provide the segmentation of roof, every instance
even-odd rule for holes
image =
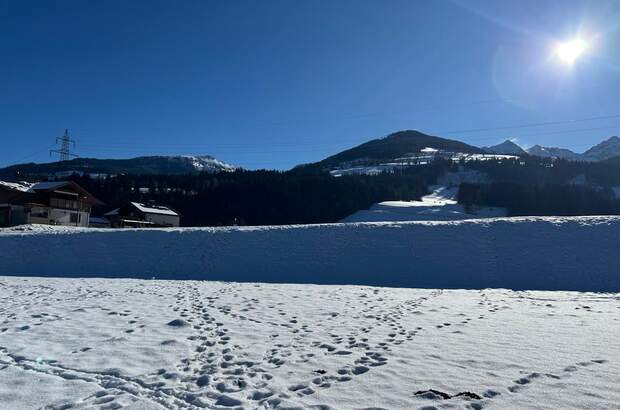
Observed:
[[[22,192],[28,192],[31,188],[32,184],[27,182],[15,182],[17,183],[10,182],[0,181],[0,188],[5,188],[13,191]]]
[[[71,184],[71,182],[65,181],[52,181],[48,182],[41,182],[33,184],[30,189],[32,191],[45,191],[54,190]]]
[[[33,194],[33,193],[54,191],[56,189],[68,186],[72,188],[87,199],[88,202],[94,205],[100,205],[104,204],[75,182],[71,181],[53,181],[33,183],[23,182],[14,183],[10,182],[0,181],[0,188],[4,188],[12,190],[16,192],[28,193]]]
[[[179,214],[168,207],[155,205],[147,205],[140,203],[134,202],[129,203],[140,211],[144,213],[151,214],[156,214],[174,216],[179,216]]]
[[[122,219],[122,222],[127,223],[133,223],[145,225],[155,225],[155,223],[154,222],[139,220],[126,219]]]

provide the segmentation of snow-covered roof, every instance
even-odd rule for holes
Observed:
[[[420,152],[429,154],[438,152],[440,150],[430,147],[426,147],[422,149],[421,148]]]
[[[122,219],[123,222],[128,223],[133,223],[145,225],[155,225],[155,223],[148,221],[139,220],[131,219]]]
[[[147,205],[140,203],[135,202],[131,202],[131,205],[138,209],[140,211],[144,213],[153,214],[157,214],[175,216],[179,216],[179,214],[169,208],[164,206],[152,205]]]
[[[0,187],[2,187],[15,191],[24,192],[28,192],[31,188],[33,184],[26,182],[15,182],[17,183],[10,182],[0,181]]]
[[[24,192],[30,192],[51,190],[59,188],[70,184],[70,182],[64,181],[53,181],[32,183],[26,182],[10,182],[0,181],[0,186],[8,188],[14,190]]]
[[[44,190],[50,190],[62,187],[68,184],[70,184],[66,181],[50,181],[48,182],[41,182],[33,184],[30,189],[33,191]]]

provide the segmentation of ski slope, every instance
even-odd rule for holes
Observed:
[[[504,208],[486,207],[479,207],[475,209],[467,210],[464,206],[457,203],[458,186],[451,187],[441,186],[435,186],[430,194],[422,197],[420,201],[385,201],[372,205],[370,209],[358,211],[342,220],[344,223],[357,222],[411,221],[444,221],[483,218],[504,217],[507,213]]]
[[[72,279],[0,277],[0,408],[16,410],[41,409],[305,409],[619,409],[620,337],[620,294],[491,290],[434,290],[340,286],[111,279]]]

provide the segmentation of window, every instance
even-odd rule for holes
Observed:
[[[79,214],[77,213],[71,213],[70,216],[70,222],[73,223],[78,223],[79,219]]]
[[[40,218],[48,218],[49,215],[47,210],[48,209],[35,207],[36,208],[32,208],[30,215],[31,217]]]
[[[68,209],[79,209],[79,201],[57,198],[50,198],[50,206],[55,207],[53,208]]]

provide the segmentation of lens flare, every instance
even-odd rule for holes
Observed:
[[[577,59],[578,59],[587,51],[588,47],[588,43],[584,40],[580,38],[577,38],[566,42],[558,43],[555,48],[555,55],[563,62],[568,65],[573,65]]]

